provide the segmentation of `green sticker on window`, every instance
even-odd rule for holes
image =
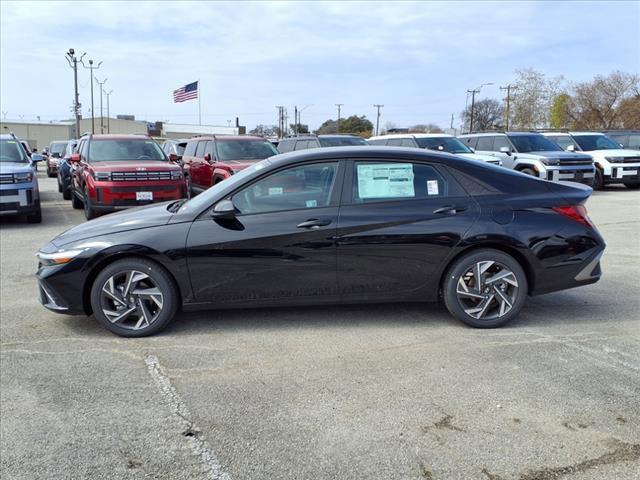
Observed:
[[[413,165],[410,163],[378,163],[374,164],[357,164],[358,194],[359,198],[363,199],[374,198],[400,198],[415,197]]]

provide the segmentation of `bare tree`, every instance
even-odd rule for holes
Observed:
[[[550,123],[550,114],[554,101],[561,92],[561,86],[563,82],[563,77],[548,78],[544,73],[529,68],[516,70],[515,92],[510,107],[512,117],[510,123],[513,129],[524,129],[524,130],[547,127]]]
[[[501,121],[503,117],[503,107],[500,101],[494,99],[486,98],[475,102],[473,110],[473,119],[474,131],[492,130],[501,127]],[[471,105],[469,104],[466,110],[462,112],[461,117],[462,115],[463,124],[468,125],[470,124],[471,111]]]
[[[433,123],[428,123],[426,124],[419,124],[409,127],[409,133],[444,133],[441,127]]]

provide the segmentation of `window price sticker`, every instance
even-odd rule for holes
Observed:
[[[438,181],[436,180],[428,180],[427,183],[427,194],[430,195],[438,195],[439,193]]]

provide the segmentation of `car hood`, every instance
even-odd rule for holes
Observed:
[[[104,235],[145,228],[153,227],[167,224],[173,215],[166,207],[174,201],[169,201],[130,209],[120,212],[110,214],[84,223],[67,230],[52,240],[52,243],[58,247],[85,239]]]
[[[33,171],[33,170],[30,164],[22,162],[0,162],[0,173],[17,173]]]
[[[525,153],[529,155],[534,155],[547,158],[565,160],[578,160],[585,159],[592,160],[591,156],[585,153],[577,153],[562,151],[533,151]]]
[[[491,155],[472,153],[462,153],[460,154],[456,154],[456,155],[473,160],[479,161],[492,162],[497,162],[500,160],[496,157]]]
[[[97,172],[120,172],[143,171],[165,171],[180,170],[179,166],[175,164],[163,161],[154,161],[132,160],[130,161],[107,161],[90,163],[93,170]]]
[[[231,167],[235,171],[239,171],[244,169],[261,161],[262,160],[225,160],[221,162]]]
[[[640,157],[640,151],[636,150],[626,149],[604,149],[600,150],[589,151],[586,153],[593,154],[597,154],[598,156],[619,157]]]

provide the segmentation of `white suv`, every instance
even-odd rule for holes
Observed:
[[[543,179],[553,181],[569,181],[592,185],[594,180],[595,172],[592,156],[583,153],[563,151],[559,146],[547,138],[536,132],[497,132],[465,134],[458,137],[461,141],[478,152],[490,154],[502,160],[504,166]]]
[[[596,175],[593,189],[601,189],[605,184],[620,183],[631,189],[640,189],[640,151],[627,149],[623,149],[621,145],[602,133],[590,132],[545,132],[544,135],[565,150],[572,150],[585,152],[592,156],[596,166]]]
[[[497,165],[502,165],[502,161],[494,156],[478,154],[461,142],[456,137],[446,134],[433,133],[429,134],[398,134],[372,137],[368,140],[370,145],[375,145],[398,146],[427,149],[449,153],[464,157],[473,160],[482,161]]]

